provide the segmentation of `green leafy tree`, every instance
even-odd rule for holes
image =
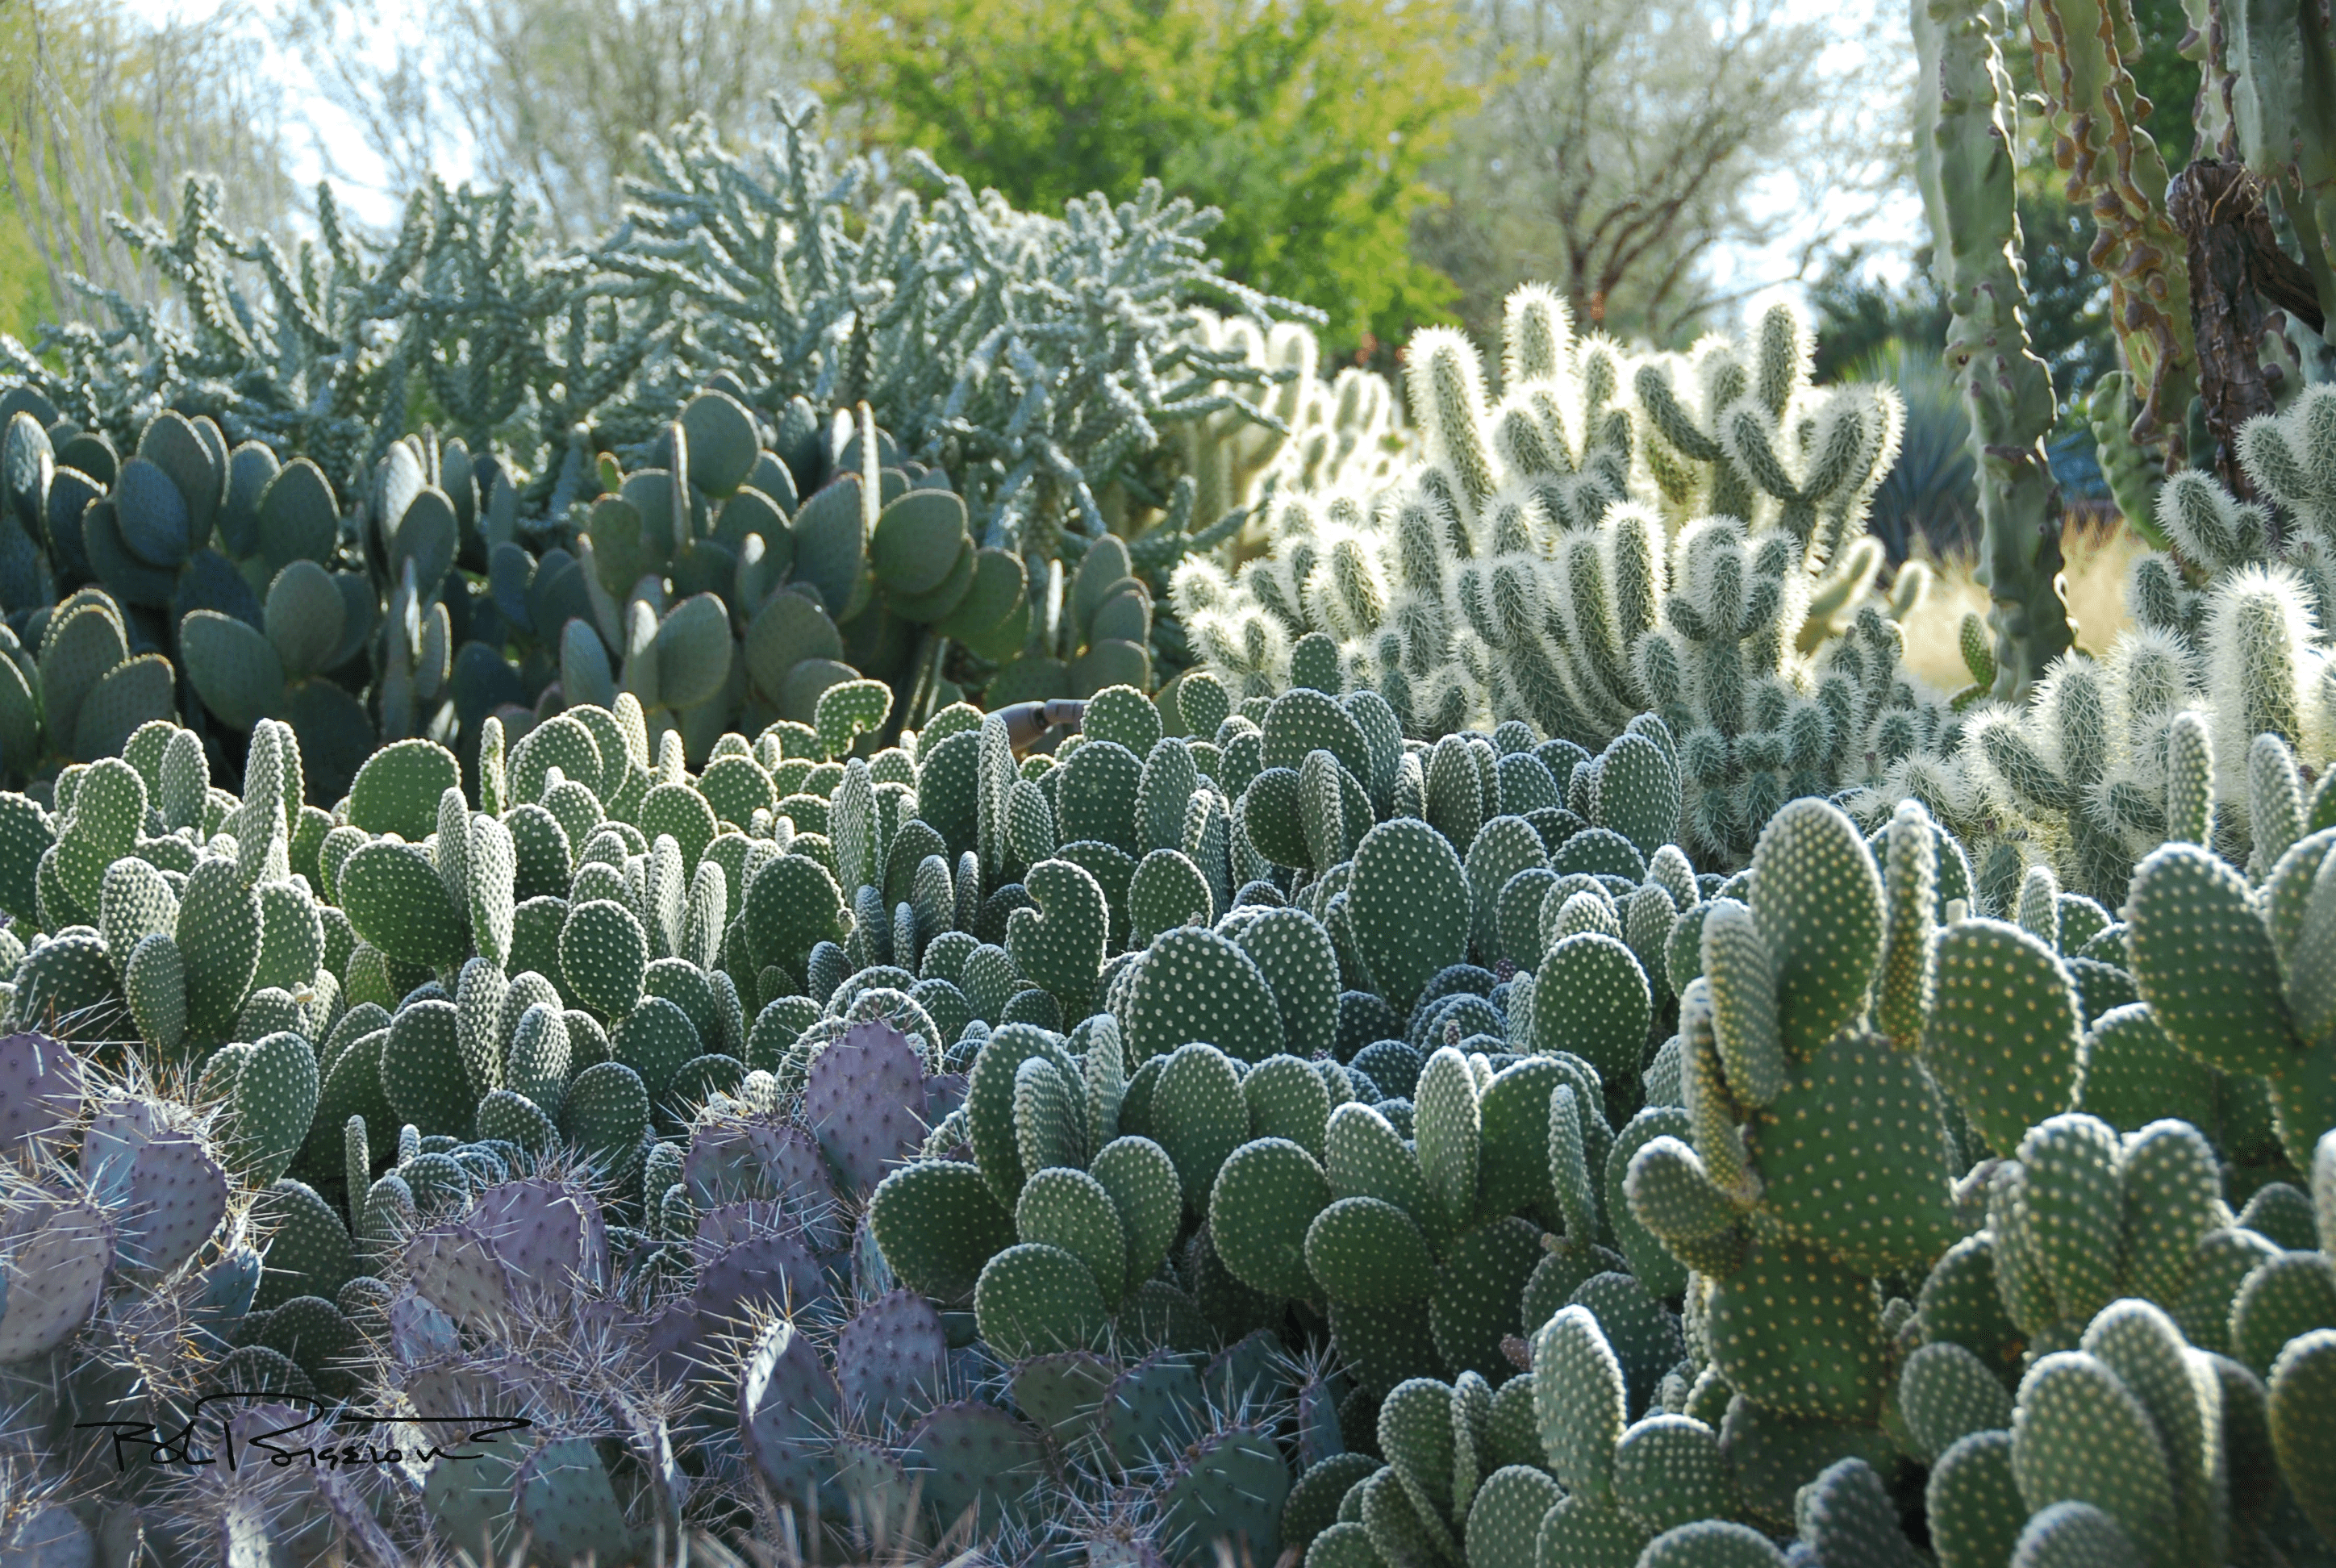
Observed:
[[[1327,311],[1333,343],[1348,347],[1437,317],[1455,294],[1450,281],[1409,249],[1411,219],[1436,197],[1426,175],[1467,99],[1451,70],[1456,16],[1441,0],[1364,6],[1330,0],[1096,0],[1068,5],[1036,0],[871,0],[845,9],[832,28],[831,102],[869,143],[919,146],[977,188],[994,187],[1017,205],[1057,212],[1066,200],[1095,191],[1124,200],[1147,177],[1226,214],[1209,241],[1229,277]]]

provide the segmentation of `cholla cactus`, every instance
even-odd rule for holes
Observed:
[[[1245,696],[1305,684],[1377,688],[1413,734],[1433,736],[1479,721],[1518,719],[1597,749],[1651,706],[1680,738],[1696,786],[1694,842],[1711,852],[1739,854],[1785,790],[1836,789],[1948,738],[1949,716],[1905,679],[1884,611],[1909,611],[1911,599],[1878,604],[1868,591],[1879,558],[1851,547],[1871,493],[1894,455],[1899,410],[1886,389],[1809,387],[1807,335],[1789,310],[1771,311],[1751,349],[1712,338],[1688,361],[1637,360],[1603,337],[1575,338],[1560,300],[1526,288],[1509,302],[1502,395],[1494,403],[1476,351],[1456,333],[1423,332],[1408,349],[1409,397],[1425,458],[1386,483],[1347,481],[1282,492],[1272,501],[1270,551],[1231,575],[1204,559],[1179,568],[1171,590],[1204,663]]]
[[[1977,838],[2018,823],[2036,857],[2054,866],[2067,884],[2113,906],[2121,901],[2133,862],[2169,837],[2222,846],[2260,877],[2292,840],[2336,750],[2336,667],[2328,629],[2336,598],[2330,565],[2336,538],[2326,470],[2336,473],[2336,392],[2312,387],[2286,412],[2245,425],[2240,450],[2264,500],[2240,503],[2204,472],[2184,469],[2168,477],[2158,493],[2156,521],[2174,550],[2137,560],[2127,594],[2136,624],[2098,662],[2073,653],[2057,662],[2024,707],[1992,706],[1972,710],[1959,762],[1937,780],[1934,803],[1966,835]],[[2187,777],[2169,758],[2169,733],[2177,716],[2192,710],[2203,720],[2182,744],[2199,765]],[[2168,798],[2185,789],[2196,805],[2177,811]],[[1919,794],[1914,776],[1894,782]]]
[[[1184,427],[1188,469],[1199,484],[1196,515],[1213,519],[1236,510],[1253,512],[1261,500],[1286,487],[1309,491],[1386,483],[1410,442],[1393,388],[1377,374],[1349,365],[1327,381],[1319,374],[1319,341],[1305,325],[1196,312],[1195,335],[1212,350],[1238,352],[1261,376],[1254,383],[1222,383],[1212,389],[1217,395],[1236,397],[1272,420],[1271,424],[1244,410],[1224,409]],[[1261,541],[1267,537],[1265,515],[1257,515],[1243,541]]]
[[[2262,501],[2240,503],[2204,472],[2190,469],[2170,475],[2160,494],[2156,519],[2178,554],[2146,556],[2137,564],[2129,599],[2136,619],[2147,627],[2186,637],[2205,660],[2224,771],[2217,791],[2226,801],[2239,796],[2237,768],[2256,734],[2276,733],[2315,775],[2336,753],[2336,667],[2330,651],[2336,627],[2336,388],[2312,385],[2283,413],[2252,419],[2240,432],[2240,458]]]

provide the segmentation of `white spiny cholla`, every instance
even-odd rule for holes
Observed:
[[[2249,423],[2239,447],[2259,500],[2242,503],[2197,470],[2167,480],[2157,510],[2175,550],[2140,558],[2127,587],[2134,628],[2099,656],[2066,655],[2024,701],[1954,712],[1900,667],[1895,621],[1920,596],[1920,574],[1903,570],[1886,602],[1872,590],[1881,552],[1862,528],[1866,501],[1894,454],[1896,421],[1887,392],[1808,385],[1808,335],[1790,311],[1770,311],[1748,345],[1713,336],[1687,355],[1632,355],[1602,336],[1574,336],[1561,300],[1524,288],[1510,300],[1498,388],[1465,336],[1422,332],[1406,356],[1412,432],[1380,423],[1340,449],[1369,461],[1300,468],[1269,431],[1230,435],[1257,447],[1247,501],[1265,502],[1245,550],[1187,563],[1172,588],[1202,662],[1245,696],[1282,689],[1299,638],[1327,638],[1347,681],[1377,687],[1422,737],[1514,717],[1598,749],[1640,710],[1660,712],[1679,738],[1698,846],[1722,856],[1740,852],[1768,809],[1795,793],[1840,794],[1870,825],[1911,796],[1997,859],[2013,889],[2021,862],[2047,862],[2069,889],[2119,905],[2133,862],[2167,832],[2166,731],[2178,713],[2203,711],[2224,847],[2248,858],[2256,735],[2279,735],[2312,784],[2336,748],[2336,388],[2308,387],[2285,412]],[[1237,324],[1261,369],[1307,366],[1302,331]],[[1328,401],[1319,381],[1296,408]]]
[[[2077,652],[2063,657],[2021,707],[1992,704],[1971,714],[1962,750],[1942,767],[1918,761],[1860,803],[1884,810],[1897,793],[1916,794],[1967,837],[2008,836],[2055,866],[2065,884],[2114,907],[2121,903],[2134,861],[2178,827],[2187,809],[2169,805],[2168,734],[2176,715],[2195,709],[2210,759],[2217,842],[2232,859],[2265,870],[2264,846],[2292,839],[2291,796],[2324,774],[2336,749],[2336,655],[2328,633],[2336,607],[2336,386],[2307,387],[2286,411],[2253,419],[2240,433],[2241,462],[2260,499],[2243,502],[2199,469],[2171,474],[2158,494],[2156,516],[2175,550],[2144,555],[2134,565],[2127,597],[2134,625],[2097,662]]]
[[[1188,469],[1198,487],[1192,515],[1209,521],[1248,507],[1284,485],[1313,490],[1344,482],[1385,482],[1407,442],[1393,390],[1383,376],[1350,366],[1327,381],[1319,375],[1319,344],[1311,331],[1294,321],[1262,326],[1255,319],[1194,309],[1192,339],[1211,357],[1239,355],[1251,373],[1249,379],[1220,382],[1209,389],[1211,398],[1236,401],[1267,416],[1261,420],[1230,404],[1182,427]],[[1263,535],[1254,523],[1242,536],[1254,542]]]
[[[2247,751],[2256,734],[2279,733],[2312,773],[2321,771],[2336,745],[2336,664],[2331,664],[2331,631],[2336,631],[2336,385],[2306,387],[2285,411],[2251,419],[2239,433],[2241,464],[2261,500],[2241,503],[2204,473],[2191,471],[2170,477],[2160,494],[2157,515],[2181,558],[2149,557],[2136,570],[2136,619],[2185,634],[2202,657],[2216,722],[2217,798],[2243,803]]]
[[[1686,355],[1639,354],[1600,334],[1577,336],[1560,297],[1529,287],[1509,299],[1498,387],[1474,345],[1449,329],[1422,331],[1406,349],[1405,384],[1417,443],[1328,472],[1286,473],[1269,496],[1259,553],[1188,560],[1171,587],[1201,661],[1245,696],[1282,689],[1299,638],[1328,639],[1348,684],[1377,687],[1419,737],[1514,718],[1600,750],[1640,712],[1659,712],[1683,744],[1698,841],[1715,855],[1741,854],[1773,803],[1875,780],[1892,762],[1949,739],[1953,716],[1901,667],[1894,616],[1910,609],[1922,575],[1907,572],[1889,601],[1873,591],[1881,552],[1860,544],[1869,498],[1895,455],[1902,410],[1887,387],[1811,385],[1808,331],[1789,307],[1768,311],[1749,345],[1715,336]]]

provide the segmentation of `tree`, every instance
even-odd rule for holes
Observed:
[[[1874,189],[1898,170],[1894,138],[1874,126],[1876,77],[1895,71],[1884,51],[1845,61],[1839,50],[1844,17],[1781,0],[1475,0],[1471,75],[1484,95],[1484,110],[1460,130],[1439,177],[1452,200],[1422,218],[1421,249],[1461,285],[1464,315],[1480,332],[1497,321],[1500,301],[1519,280],[1540,277],[1566,291],[1579,322],[1668,342],[1695,336],[1745,292],[1715,287],[1706,267],[1719,246],[1767,246],[1843,193]]]
[[[117,212],[139,220],[175,221],[182,180],[196,172],[219,175],[225,193],[221,216],[235,231],[280,229],[296,201],[273,99],[263,92],[257,47],[241,10],[229,5],[200,24],[142,25],[111,0],[11,0],[0,33],[0,329],[30,343],[44,322],[111,319],[73,286],[76,276],[139,305],[155,303],[170,284],[141,265],[108,221]]]
[[[702,112],[733,141],[748,141],[776,130],[771,98],[802,87],[803,10],[793,0],[424,0],[419,22],[393,26],[362,0],[293,0],[291,36],[325,93],[350,115],[399,190],[409,189],[464,153],[485,180],[509,184],[537,204],[550,229],[570,243],[584,242],[611,223],[622,205],[621,176],[644,170],[639,143]]]
[[[1452,73],[1455,15],[1439,0],[1093,0],[1071,5],[1037,0],[851,0],[832,31],[830,102],[868,142],[920,147],[977,188],[994,187],[1017,206],[1058,212],[1066,200],[1095,191],[1125,200],[1147,176],[1226,215],[1208,241],[1231,278],[1326,310],[1336,346],[1402,335],[1414,322],[1438,317],[1452,287],[1408,247],[1411,219],[1435,198],[1425,174],[1467,98]]]

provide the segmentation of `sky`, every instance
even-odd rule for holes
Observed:
[[[1836,243],[1863,240],[1872,251],[1869,265],[1874,275],[1893,283],[1902,282],[1911,267],[1910,238],[1926,234],[1919,199],[1911,188],[1888,193],[1878,206],[1843,197],[1795,215],[1783,237],[1770,247],[1726,247],[1713,258],[1712,275],[1723,292],[1748,291],[1744,312],[1748,320],[1775,298],[1799,295],[1799,284],[1774,282],[1792,275],[1799,250],[1815,235],[1825,234]],[[292,149],[295,179],[304,189],[330,174],[342,204],[370,226],[389,227],[398,219],[402,200],[356,125],[318,86],[298,55],[277,45],[273,29],[260,28],[259,36],[285,93],[284,116]],[[1874,51],[1887,51],[1903,59],[1910,50],[1898,0],[1797,0],[1796,11],[1839,20],[1835,63],[1843,69],[1874,73],[1879,85],[1887,73]],[[227,0],[129,0],[128,10],[150,23],[204,21],[217,13]],[[1781,177],[1754,196],[1756,209],[1789,211],[1801,199],[1791,181]],[[385,27],[422,13],[422,0],[374,0],[373,11]],[[471,172],[458,146],[441,172],[456,181]],[[1896,122],[1884,110],[1877,113],[1877,134],[1896,134]],[[265,18],[281,0],[248,0],[248,7]],[[1883,106],[1895,101],[1897,84],[1874,97]]]

